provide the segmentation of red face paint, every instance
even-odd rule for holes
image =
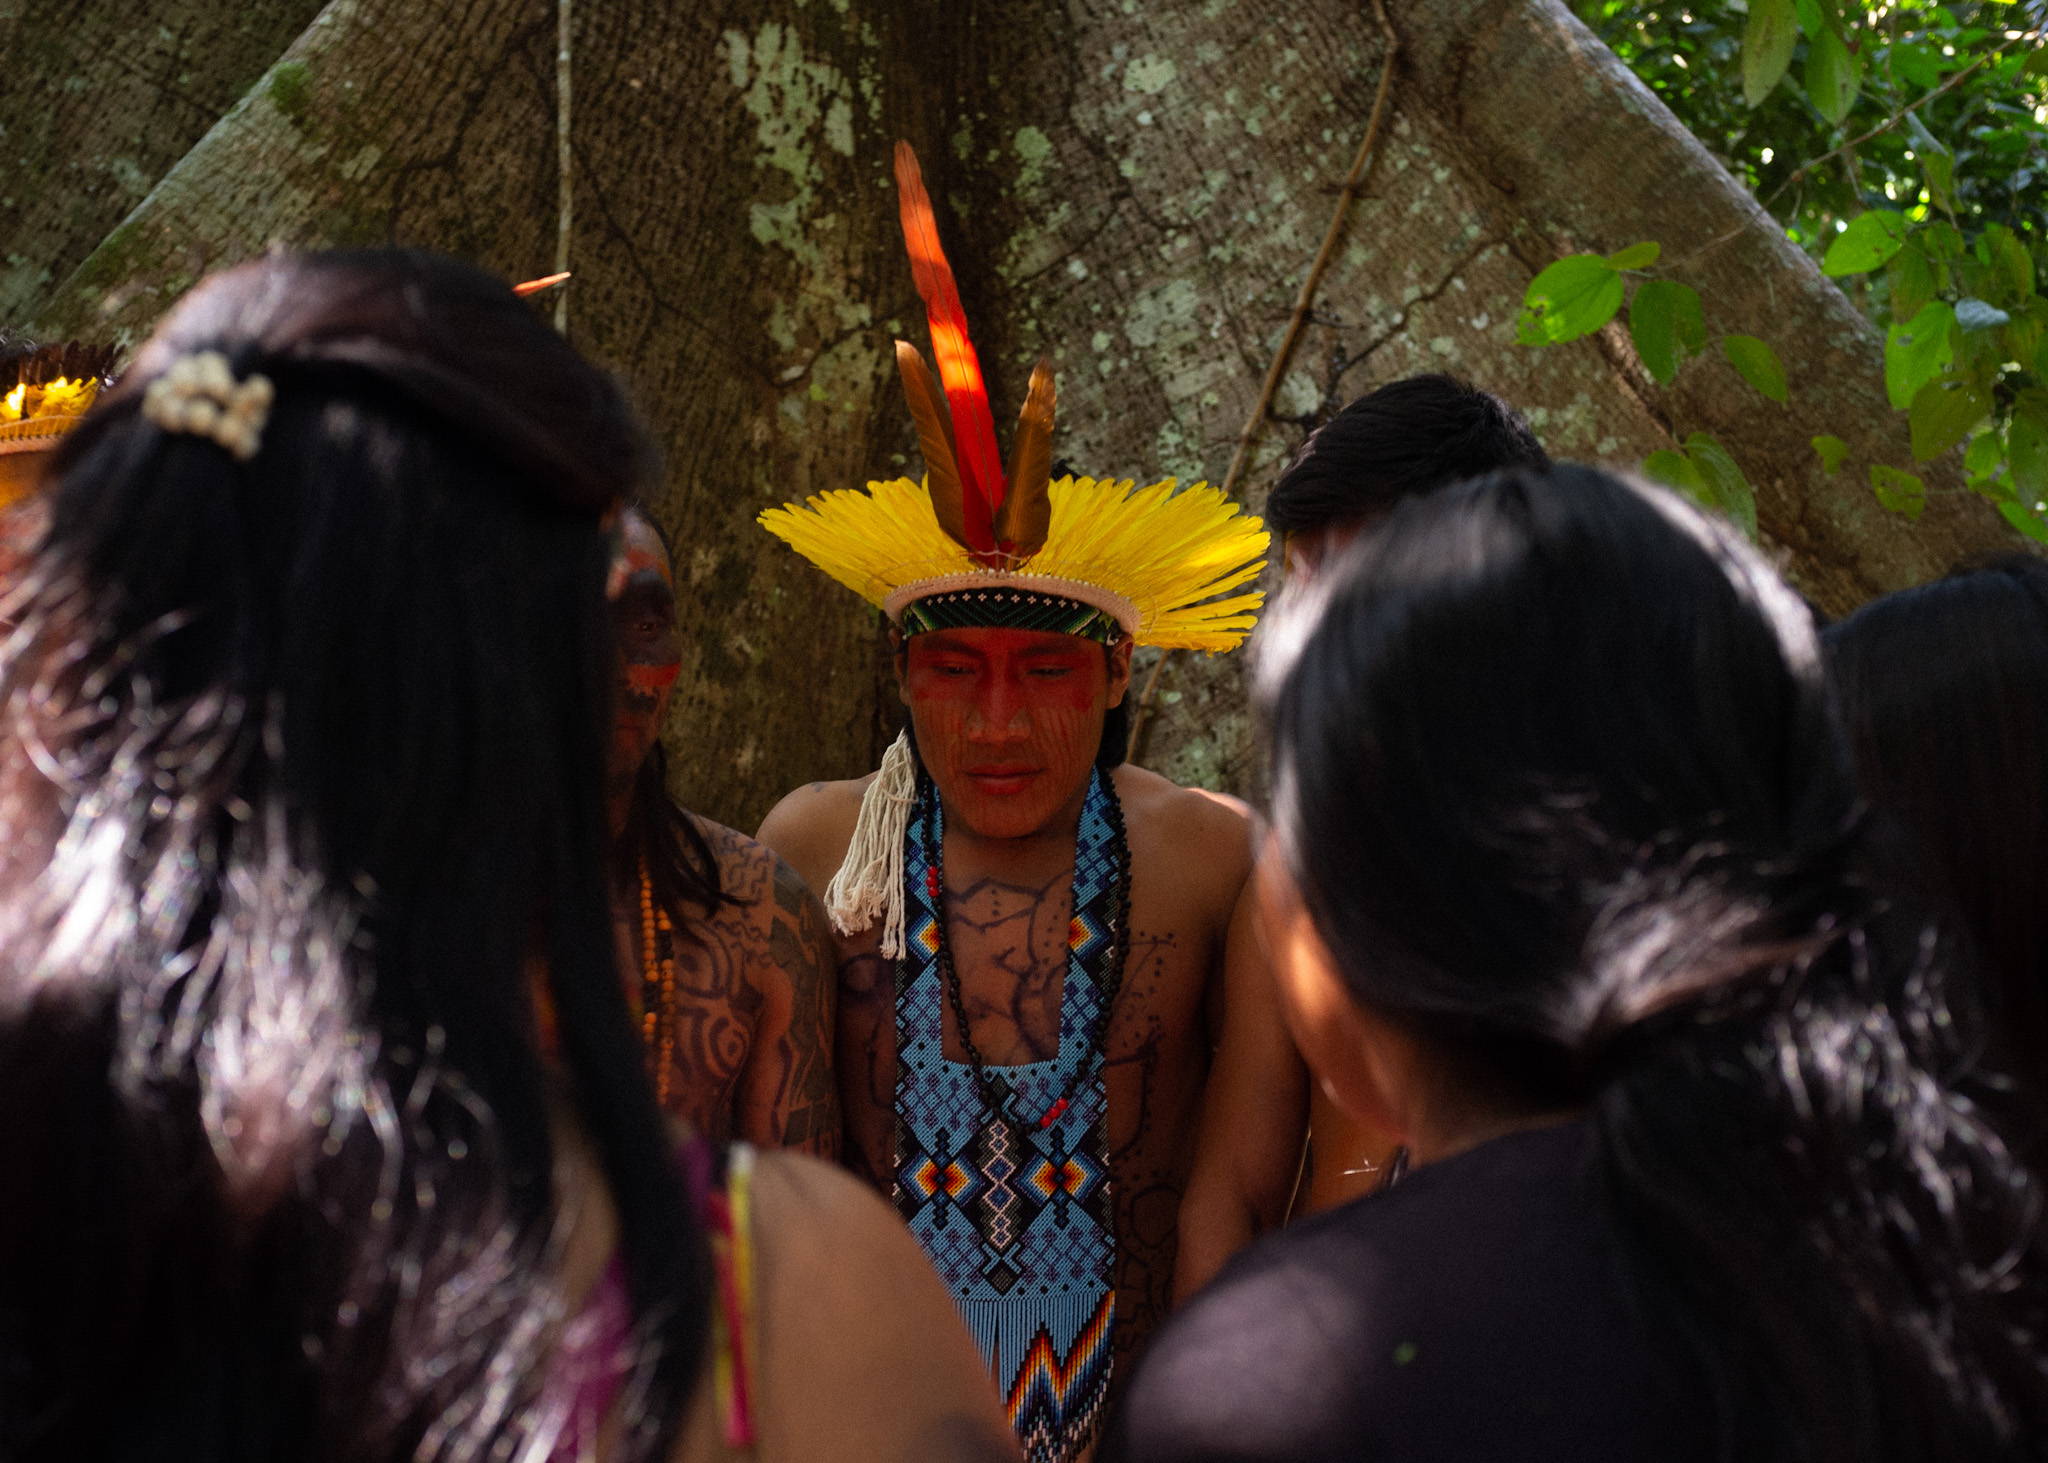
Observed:
[[[902,692],[909,707],[921,758],[938,787],[948,819],[985,838],[1027,837],[1048,825],[1078,799],[1098,750],[1105,712],[1128,678],[1119,655],[1113,682],[1102,645],[1079,637],[1011,629],[957,629],[913,635],[906,643]]]
[[[680,641],[672,576],[666,552],[651,524],[639,513],[628,509],[619,519],[619,542],[609,574],[608,593],[611,600],[617,660],[614,725],[610,769],[614,783],[629,782],[655,745],[680,668]]]

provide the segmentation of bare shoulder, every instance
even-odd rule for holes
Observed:
[[[756,1161],[752,1193],[762,1225],[778,1234],[778,1247],[788,1250],[792,1263],[808,1265],[815,1260],[821,1279],[830,1274],[835,1285],[861,1283],[860,1266],[843,1264],[844,1252],[928,1270],[928,1262],[893,1210],[873,1189],[837,1166],[781,1151],[760,1151]]]
[[[875,774],[858,779],[816,782],[798,788],[784,796],[768,814],[757,833],[758,842],[780,855],[813,890],[822,892],[843,859],[858,820],[862,796]]]
[[[761,906],[760,917],[764,922],[775,908],[795,911],[812,891],[804,877],[791,861],[769,844],[702,816],[690,814],[717,860],[721,884],[726,890],[752,899]]]
[[[906,1318],[890,1314],[894,1307],[920,1314],[934,1305],[938,1316],[958,1324],[927,1257],[890,1205],[875,1191],[842,1168],[798,1154],[762,1150],[757,1158],[751,1192],[761,1248],[779,1292],[799,1301],[809,1322],[829,1333],[831,1316],[852,1330],[868,1329],[871,1342]],[[914,1320],[929,1321],[930,1315],[917,1314]]]
[[[761,1423],[764,1458],[832,1458],[858,1463],[914,1457],[949,1463],[985,1463],[1017,1456],[985,1370],[931,1264],[891,1208],[872,1190],[840,1169],[796,1155],[764,1152],[758,1160],[753,1187],[756,1251],[760,1257]]]
[[[697,813],[689,812],[689,816],[710,849],[716,862],[722,887],[731,890],[745,890],[756,886],[773,877],[776,867],[781,861],[775,851],[756,839]]]
[[[1248,860],[1251,840],[1251,813],[1245,802],[1229,795],[1180,785],[1148,769],[1125,764],[1115,774],[1116,787],[1134,831],[1141,825],[1153,834],[1174,840],[1189,839],[1202,840],[1212,854],[1241,851]]]

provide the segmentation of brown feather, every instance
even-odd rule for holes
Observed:
[[[1056,396],[1054,374],[1048,361],[1041,359],[1033,370],[1013,444],[1007,472],[1007,491],[995,523],[996,536],[1015,558],[1027,558],[1043,547],[1050,527],[1049,479]]]
[[[966,537],[964,492],[939,391],[920,352],[909,341],[895,341],[897,361],[909,409],[917,429],[935,516],[942,530],[964,547],[972,548]]]

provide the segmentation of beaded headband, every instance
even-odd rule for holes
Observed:
[[[1082,637],[1113,646],[1127,637],[1116,617],[1104,609],[1069,598],[1000,585],[928,595],[905,604],[900,613],[900,629],[905,636],[957,628],[1000,628],[1038,631]]]

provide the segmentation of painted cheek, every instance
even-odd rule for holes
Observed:
[[[630,691],[642,695],[661,696],[671,688],[679,675],[680,661],[655,664],[630,664],[625,668],[627,684]]]

